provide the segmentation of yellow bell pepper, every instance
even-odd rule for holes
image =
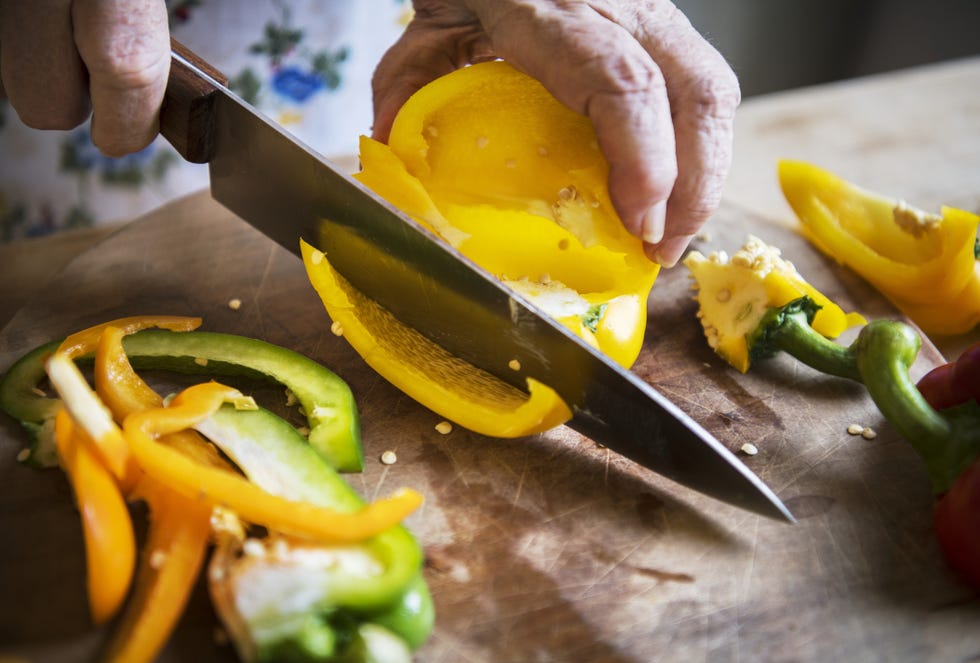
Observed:
[[[868,281],[929,334],[943,335],[965,333],[980,323],[980,265],[977,260],[979,215],[943,206],[940,215],[930,214],[899,201],[867,191],[811,164],[797,161],[780,161],[779,178],[784,195],[803,225],[804,235],[824,253],[852,269]]]
[[[60,409],[55,420],[55,438],[60,462],[71,483],[81,517],[86,555],[86,582],[91,614],[95,625],[103,624],[115,615],[127,596],[135,564],[135,538],[130,515],[116,479],[103,463],[90,439],[75,425],[66,409]]]
[[[402,324],[391,314],[358,291],[332,269],[324,254],[304,242],[301,247],[308,276],[339,331],[365,361],[395,386],[428,408],[472,431],[495,437],[516,437],[544,431],[571,419],[571,411],[554,390],[532,379],[528,380],[529,395],[453,356],[415,330]]]
[[[608,165],[600,151],[589,119],[560,105],[541,84],[499,60],[464,68],[428,84],[408,100],[394,120],[388,146],[362,137],[360,181],[442,237],[468,257],[541,307],[544,311],[623,366],[630,367],[641,349],[646,322],[646,301],[660,268],[645,256],[641,240],[626,232],[611,203],[607,187]]]
[[[819,307],[811,323],[813,330],[827,338],[835,338],[848,328],[867,321],[858,313],[847,313],[808,283],[792,264],[781,257],[782,252],[751,235],[745,245],[729,258],[724,252],[715,252],[706,257],[698,251],[689,252],[684,261],[696,283],[699,308],[698,315],[710,346],[731,365],[743,373],[750,367],[752,350],[751,336],[771,309],[779,308],[806,295]]]

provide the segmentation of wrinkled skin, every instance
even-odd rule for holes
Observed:
[[[665,266],[675,265],[697,230],[718,207],[731,160],[733,118],[740,99],[738,81],[722,57],[697,32],[682,13],[666,0],[414,0],[415,18],[380,63],[374,76],[375,138],[385,139],[396,111],[414,91],[439,76],[467,64],[500,57],[542,82],[562,103],[592,118],[601,148],[610,164],[609,193],[627,229],[645,240],[648,256]],[[86,120],[91,109],[93,142],[105,154],[116,157],[144,148],[158,132],[159,110],[169,69],[169,38],[164,0],[36,0],[0,0],[0,73],[9,102],[27,126],[45,129],[68,129]]]
[[[170,49],[167,8],[163,0],[116,0],[109,2],[94,0],[0,0],[0,74],[5,92],[11,105],[25,124],[38,129],[70,129],[80,124],[92,114],[92,138],[95,145],[108,156],[122,156],[142,149],[154,139],[159,130],[159,109],[164,95],[170,62]]]

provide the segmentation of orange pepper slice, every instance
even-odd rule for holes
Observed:
[[[74,359],[94,351],[105,328],[111,326],[120,328],[127,334],[144,329],[156,327],[167,329],[173,331],[190,331],[200,326],[202,319],[197,317],[173,316],[136,316],[118,319],[93,326],[68,336],[59,347],[58,351]]]
[[[130,515],[123,496],[114,476],[105,466],[91,441],[82,430],[76,427],[68,411],[62,408],[55,417],[55,438],[60,462],[71,483],[81,517],[86,555],[87,589],[92,618],[96,625],[103,624],[116,614],[126,597],[133,574],[135,561],[135,539]]]
[[[148,476],[143,476],[134,493],[149,504],[150,526],[133,595],[110,644],[105,661],[123,663],[154,660],[169,638],[184,609],[202,565],[210,538],[211,506],[177,493]]]

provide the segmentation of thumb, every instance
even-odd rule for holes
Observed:
[[[372,80],[374,117],[372,135],[376,140],[387,142],[395,116],[411,95],[430,82],[468,64],[493,59],[492,49],[478,24],[442,25],[417,17],[409,25],[401,37],[383,56],[374,73]]]

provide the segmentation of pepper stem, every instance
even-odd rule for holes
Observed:
[[[778,308],[771,309],[763,319],[749,340],[752,351],[752,361],[770,356],[779,351],[784,351],[809,366],[823,373],[861,382],[852,348],[839,345],[814,330],[810,324],[819,306],[806,296]]]
[[[935,491],[939,493],[945,492],[963,467],[977,454],[964,435],[958,434],[950,420],[932,408],[919,391],[908,372],[921,346],[921,338],[909,325],[895,321],[879,320],[868,324],[861,332],[854,344],[856,361],[862,380],[876,405],[891,425],[907,440],[923,459]]]

